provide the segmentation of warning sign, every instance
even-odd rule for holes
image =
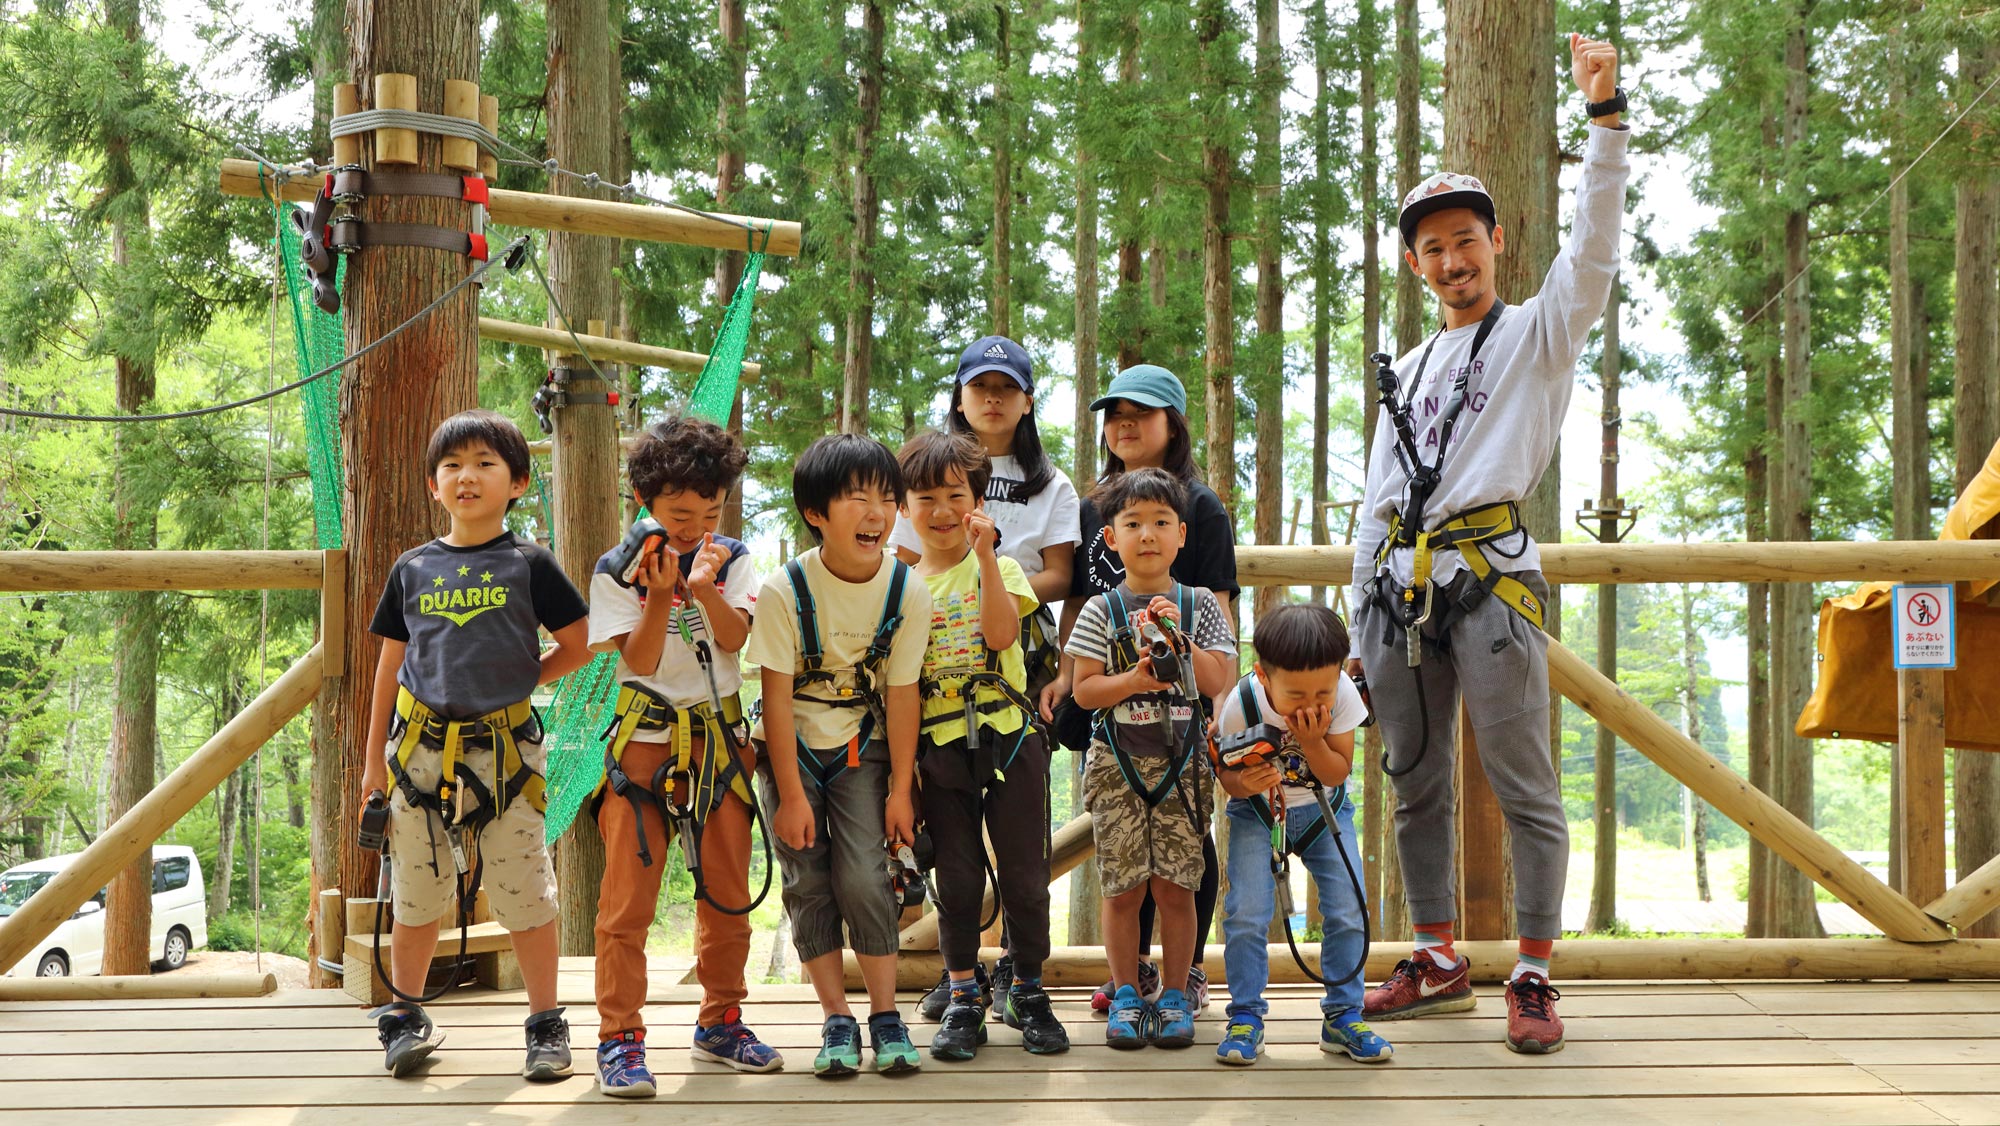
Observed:
[[[1953,586],[1948,584],[1899,584],[1894,587],[1894,667],[1901,669],[1950,669],[1955,667],[1955,624]]]

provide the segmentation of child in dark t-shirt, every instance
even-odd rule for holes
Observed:
[[[474,846],[493,915],[512,935],[530,1005],[524,1078],[552,1081],[570,1073],[568,1027],[556,1002],[557,912],[553,871],[544,839],[541,729],[527,698],[533,689],[577,669],[588,659],[586,605],[547,550],[509,534],[503,517],[528,484],[528,449],[517,426],[494,412],[474,410],[445,419],[429,440],[430,492],[450,517],[450,532],[401,555],[392,570],[369,628],[384,640],[375,672],[362,791],[371,803],[387,800],[394,926],[391,977],[398,1000],[375,1011],[388,1071],[407,1075],[443,1041],[419,1003],[404,999],[421,995],[438,941],[439,919],[473,889],[461,886]],[[557,644],[542,652],[539,628],[548,628]]]

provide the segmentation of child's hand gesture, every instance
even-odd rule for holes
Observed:
[[[968,543],[976,554],[983,559],[993,558],[997,544],[997,534],[994,522],[984,511],[974,510],[965,517],[964,524]]]
[[[698,550],[687,580],[693,592],[709,593],[714,591],[719,574],[728,561],[728,549],[714,543],[713,533],[704,534],[702,546]]]
[[[635,585],[643,588],[648,592],[647,609],[658,606],[663,613],[672,603],[671,593],[681,581],[678,554],[663,543],[659,550],[645,554],[635,577]]]
[[[1332,718],[1332,709],[1327,704],[1300,708],[1288,718],[1289,729],[1301,745],[1323,743],[1328,733]]]
[[[915,818],[914,807],[910,792],[891,790],[885,806],[885,836],[891,846],[914,843],[915,839]]]
[[[808,802],[802,798],[794,801],[780,800],[773,819],[773,828],[781,843],[794,850],[803,851],[813,847],[816,833],[816,820]]]

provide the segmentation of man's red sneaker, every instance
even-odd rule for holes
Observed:
[[[1540,1054],[1560,1051],[1564,1044],[1564,1025],[1555,1012],[1554,1003],[1561,993],[1538,974],[1524,974],[1509,983],[1506,994],[1508,1010],[1508,1045],[1514,1052]]]
[[[1401,961],[1383,985],[1366,993],[1364,1000],[1364,1017],[1369,1020],[1391,1020],[1411,1018],[1438,1013],[1469,1010],[1475,1007],[1477,999],[1468,981],[1469,962],[1462,957],[1451,971],[1440,968],[1427,950],[1419,950],[1409,959]]]

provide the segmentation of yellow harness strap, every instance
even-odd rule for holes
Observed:
[[[667,731],[673,757],[673,773],[694,780],[690,800],[699,808],[710,809],[719,770],[716,754],[729,755],[729,742],[723,737],[722,724],[741,722],[740,703],[734,716],[715,717],[711,706],[703,704],[679,708],[648,692],[626,685],[620,688],[607,756],[610,763],[622,766],[624,750],[640,731]],[[748,804],[755,801],[742,770],[731,779],[729,791]],[[699,724],[707,750],[698,770],[693,759],[693,736]],[[725,697],[725,712],[737,697]],[[608,784],[608,776],[599,782],[598,792]],[[634,780],[643,786],[646,780]]]
[[[406,725],[396,748],[397,765],[406,774],[409,762],[427,732],[436,732],[443,748],[438,796],[440,804],[452,808],[454,821],[465,812],[457,809],[454,802],[458,789],[456,772],[465,754],[466,729],[484,726],[495,753],[495,802],[504,808],[512,779],[526,769],[514,735],[516,729],[527,724],[533,715],[531,701],[524,700],[470,720],[446,720],[400,685],[395,709]],[[538,811],[546,809],[545,784],[540,774],[530,770],[519,792]]]
[[[1413,552],[1413,582],[1402,594],[1406,605],[1414,600],[1417,591],[1427,587],[1431,579],[1435,551],[1456,547],[1472,576],[1538,629],[1545,628],[1543,602],[1523,583],[1505,573],[1497,573],[1481,544],[1515,533],[1519,529],[1513,504],[1503,502],[1456,516],[1436,530],[1417,534]],[[1401,513],[1393,513],[1377,559],[1378,566],[1385,562],[1401,530]]]

